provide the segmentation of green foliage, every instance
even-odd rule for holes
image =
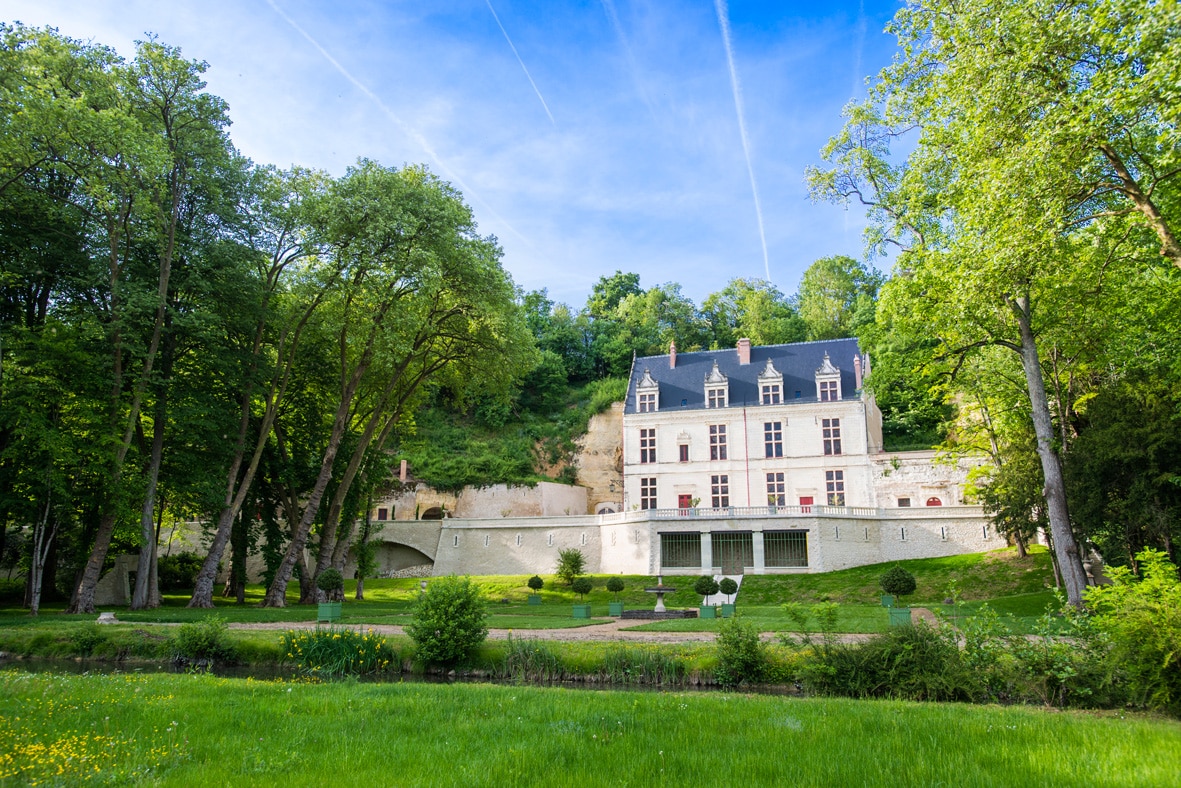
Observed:
[[[370,630],[363,633],[350,628],[318,627],[314,630],[287,630],[280,639],[280,652],[285,655],[284,660],[292,662],[304,673],[314,675],[336,676],[369,674],[401,669],[400,659],[386,639]]]
[[[558,578],[569,586],[573,584],[576,578],[583,574],[585,570],[586,560],[584,555],[578,548],[567,548],[559,550],[557,566],[555,572]]]
[[[583,576],[577,578],[571,583],[571,587],[574,592],[579,594],[580,600],[587,594],[591,592],[593,588],[593,582],[590,577]]]
[[[237,657],[236,649],[228,636],[228,627],[226,621],[217,615],[212,615],[193,622],[182,624],[178,627],[172,641],[173,660],[193,663],[234,662]]]
[[[611,644],[603,655],[603,663],[600,676],[605,680],[615,684],[678,685],[684,682],[688,672],[685,660],[660,648]]]
[[[192,590],[196,577],[203,563],[203,557],[191,552],[182,552],[158,557],[157,569],[160,589],[164,591],[175,591]]]
[[[424,663],[453,664],[466,658],[485,638],[487,633],[485,605],[477,585],[468,577],[445,576],[432,580],[415,605],[413,621],[406,628],[406,632],[417,644],[416,658]]]
[[[527,584],[530,589],[535,593],[541,590],[544,586],[544,582],[540,576],[534,575],[528,579]]]
[[[728,597],[732,597],[737,592],[739,587],[737,582],[731,578],[725,577],[719,582],[719,591]]]
[[[561,658],[547,641],[535,639],[525,639],[513,638],[510,633],[507,643],[507,649],[499,675],[520,682],[550,682],[562,680],[567,675]]]
[[[976,676],[965,664],[954,633],[920,623],[916,626],[897,627],[862,644],[849,644],[829,641],[818,647],[801,668],[800,679],[808,689],[815,692],[861,698],[887,697],[914,700],[968,701],[976,698],[981,690]]]
[[[694,592],[703,597],[707,597],[717,593],[719,589],[719,584],[711,575],[702,575],[694,582],[693,587]]]
[[[1130,701],[1144,707],[1168,710],[1175,714],[1181,712],[1181,587],[1176,568],[1162,552],[1146,548],[1136,556],[1139,567],[1139,577],[1124,567],[1110,568],[1112,585],[1087,588],[1086,598],[1093,615],[1092,626],[1106,637],[1111,647],[1106,657],[1114,678],[1126,687]]]
[[[344,580],[340,571],[333,568],[327,568],[316,577],[316,585],[318,589],[327,593],[340,592],[343,588],[344,584]]]
[[[77,655],[83,657],[91,657],[95,651],[108,641],[107,635],[98,624],[88,624],[77,628],[70,634],[70,642]]]
[[[914,575],[901,566],[895,565],[885,572],[878,582],[883,592],[899,597],[913,593],[917,585]]]
[[[606,582],[606,589],[616,595],[617,600],[618,598],[618,594],[624,590],[625,584],[622,578],[617,576],[611,576]]]
[[[715,670],[715,678],[723,687],[734,687],[744,683],[758,683],[762,681],[768,664],[765,646],[756,627],[739,615],[731,618],[723,620],[719,627],[716,641],[717,663]]]

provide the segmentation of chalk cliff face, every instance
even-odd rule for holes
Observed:
[[[578,484],[587,488],[588,513],[592,514],[604,511],[622,511],[623,490],[622,475],[622,432],[623,402],[613,404],[609,410],[595,416],[589,422],[587,433],[578,440],[578,450],[576,458]]]

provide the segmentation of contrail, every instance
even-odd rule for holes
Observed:
[[[867,20],[864,7],[864,0],[860,4],[855,32],[856,36],[855,56],[853,66],[853,81],[851,97],[855,98],[861,94],[865,84],[864,79],[861,73],[864,44],[867,28]]]
[[[766,280],[771,282],[770,267],[760,200],[752,164],[747,131],[745,125],[741,91],[733,56],[726,0],[715,0],[715,6],[721,30],[727,57],[741,140],[748,170],[753,196],[764,260]]]
[[[427,140],[419,133],[405,122],[375,94],[348,71],[322,46],[307,32],[289,16],[272,0],[267,0],[269,6],[285,21],[302,36],[343,76],[355,87],[369,99],[431,158],[439,170],[451,181],[458,184],[462,193],[483,206],[489,214],[520,239],[531,246],[530,242],[506,221],[452,170],[446,165]]]
[[[640,79],[640,72],[618,16],[613,0],[602,0],[602,4],[610,22],[622,46],[634,84],[654,121],[656,120],[656,114],[651,101]]]
[[[500,20],[490,0],[486,0],[487,5],[501,31],[513,52],[535,92],[552,124],[556,127],[556,123],[543,97],[518,52],[516,48]]]

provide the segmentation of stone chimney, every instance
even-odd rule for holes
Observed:
[[[675,369],[676,365],[677,350],[676,348],[675,341],[670,342],[669,357],[669,369]]]
[[[737,343],[737,347],[738,361],[740,365],[750,365],[750,360],[751,342],[749,338],[740,338]]]
[[[399,479],[401,483],[406,483],[408,479],[408,463],[406,459],[402,459],[400,465]]]
[[[856,388],[858,390],[862,389],[862,364],[860,355],[855,355],[853,364],[854,368]]]

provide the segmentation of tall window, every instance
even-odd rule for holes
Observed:
[[[640,478],[640,505],[641,509],[647,510],[656,508],[656,477],[644,478]]]
[[[785,485],[784,472],[766,473],[766,486],[769,505],[786,506]]]
[[[780,404],[781,400],[781,389],[779,384],[765,384],[761,386],[762,404],[766,405],[775,404]]]
[[[726,435],[726,425],[712,425],[709,427],[710,441],[710,460],[723,460],[727,459]]]
[[[688,444],[679,444],[679,461],[683,463],[689,462],[689,448]]]
[[[827,503],[831,506],[845,506],[845,489],[844,484],[843,471],[839,470],[826,471],[826,481]]]
[[[640,429],[640,463],[644,464],[656,462],[656,428]]]
[[[726,388],[712,388],[707,390],[707,408],[722,408],[726,407]]]
[[[639,393],[639,412],[643,413],[650,412],[654,412],[656,409],[656,392],[651,392],[647,393]]]
[[[715,508],[723,508],[729,506],[729,496],[728,475],[713,475],[711,478],[711,494],[712,506]]]
[[[783,457],[782,422],[764,422],[765,448],[765,457],[770,458]]]
[[[840,426],[840,420],[836,418],[822,420],[823,444],[823,453],[826,455],[837,455],[842,454]]]
[[[820,389],[820,401],[824,402],[837,400],[837,381],[822,381],[819,383]]]

